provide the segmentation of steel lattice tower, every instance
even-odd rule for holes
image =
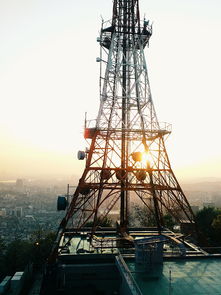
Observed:
[[[122,235],[127,232],[128,220],[129,196],[138,197],[147,208],[149,212],[154,212],[159,233],[163,225],[162,217],[164,212],[169,212],[179,223],[183,218],[194,225],[194,218],[192,210],[172,170],[165,146],[165,139],[171,132],[171,125],[164,123],[159,123],[152,100],[144,51],[149,42],[152,32],[152,27],[147,20],[141,26],[139,11],[139,0],[114,0],[113,9],[113,16],[111,22],[103,22],[98,41],[100,45],[100,57],[96,59],[100,63],[100,107],[96,121],[85,121],[85,137],[90,147],[84,152],[80,151],[78,155],[80,160],[86,158],[86,166],[75,192],[72,197],[65,216],[61,223],[57,240],[59,240],[67,228],[72,228],[77,232],[89,221],[93,221],[92,235],[96,232],[96,228],[118,203],[120,224],[119,231]]]

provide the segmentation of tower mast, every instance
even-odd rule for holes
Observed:
[[[123,33],[123,54],[122,77],[122,129],[121,152],[121,164],[122,172],[123,174],[124,173],[126,166],[126,157],[127,153],[126,148],[127,150],[126,134],[125,129],[127,129],[127,112],[128,114],[127,105],[127,82],[128,78],[127,67],[127,60],[128,56],[127,52],[128,50],[127,45],[128,15],[129,17],[128,8],[128,1],[124,0],[122,1],[123,9],[123,29],[122,27]],[[127,207],[128,197],[128,192],[125,190],[127,179],[124,178],[122,174],[121,183],[121,194],[120,217],[120,224],[121,228],[125,228],[127,225],[127,211],[128,205]]]
[[[194,226],[194,216],[190,206],[172,170],[165,146],[165,139],[171,132],[171,125],[166,123],[160,123],[157,118],[151,94],[144,51],[152,34],[152,26],[145,19],[141,27],[138,0],[114,0],[112,21],[103,22],[98,42],[101,48],[101,55],[96,61],[101,63],[100,82],[100,107],[96,121],[86,121],[84,135],[89,147],[86,151],[79,151],[78,156],[80,160],[87,159],[84,171],[75,192],[72,197],[65,216],[60,225],[54,254],[64,232],[70,228],[73,234],[79,232],[88,222],[92,222],[91,237],[95,234],[98,227],[113,209],[119,210],[119,232],[123,237],[128,231],[129,201],[130,197],[140,200],[144,205],[148,214],[154,214],[159,234],[163,227],[163,216],[166,212],[170,214],[179,222],[184,219]]]

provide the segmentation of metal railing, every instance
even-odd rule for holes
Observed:
[[[171,133],[172,129],[172,124],[165,122],[154,122],[147,124],[147,125],[145,130],[148,132],[164,132]],[[96,128],[97,123],[97,119],[93,119],[89,120],[85,120],[85,128]],[[112,126],[119,126],[114,128],[112,127],[108,128],[113,131],[121,131],[120,122],[119,120],[113,120],[112,122]],[[129,129],[125,129],[126,131],[131,132],[138,132],[139,130],[141,131],[143,130],[136,128],[138,127],[136,127]],[[103,131],[107,130],[107,127],[105,123],[105,126],[101,126],[100,125],[99,130]]]
[[[143,295],[143,294],[140,289],[135,280],[130,271],[121,254],[120,252],[115,258],[117,263],[120,268],[125,279],[133,295]]]

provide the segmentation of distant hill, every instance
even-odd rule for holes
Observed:
[[[215,192],[220,191],[221,193],[221,178],[211,178],[213,177],[209,178],[199,179],[194,181],[194,180],[190,182],[185,182],[181,183],[182,188],[187,191],[198,191]]]

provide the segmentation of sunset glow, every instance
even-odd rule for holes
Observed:
[[[86,163],[78,161],[76,155],[78,150],[84,150],[86,145],[83,136],[84,114],[88,112],[88,118],[96,119],[99,105],[99,66],[96,62],[96,58],[99,54],[99,48],[96,40],[100,26],[99,16],[102,11],[105,19],[111,18],[112,1],[95,0],[87,3],[67,0],[65,4],[58,1],[18,1],[10,0],[0,2],[0,17],[1,21],[0,36],[1,43],[0,54],[0,95],[1,99],[0,132],[1,147],[0,156],[1,167],[0,172],[0,180],[21,177],[52,175],[67,176],[76,175],[76,180],[80,175]],[[221,23],[220,13],[221,7],[220,1],[152,1],[140,1],[141,8],[154,23],[153,35],[149,48],[145,50],[154,103],[160,121],[172,122],[173,131],[166,144],[171,163],[179,178],[192,177],[219,177],[221,173],[221,140],[219,135],[221,101],[220,75],[221,61],[220,57],[221,45],[219,38]],[[143,163],[150,159],[148,154],[143,157]]]

